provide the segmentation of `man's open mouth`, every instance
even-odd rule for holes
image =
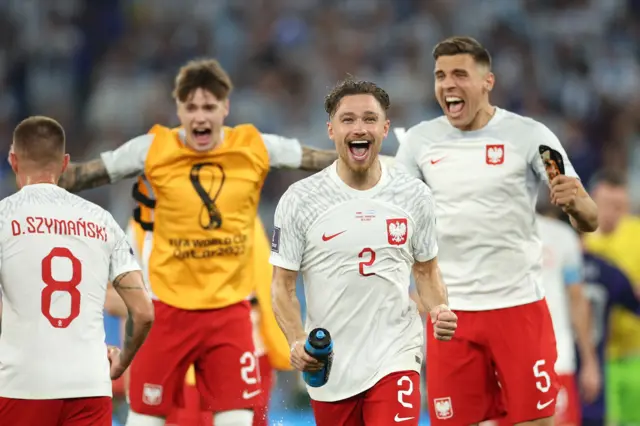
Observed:
[[[354,159],[359,160],[363,160],[367,157],[371,145],[371,141],[361,140],[352,141],[348,143],[349,150]]]

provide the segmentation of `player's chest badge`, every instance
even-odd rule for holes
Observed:
[[[397,246],[403,245],[407,242],[408,234],[408,223],[406,218],[394,218],[386,220],[386,225],[387,239],[389,244]]]
[[[495,166],[496,165],[500,165],[504,163],[505,153],[505,149],[504,144],[490,144],[486,145],[485,156],[486,164]]]

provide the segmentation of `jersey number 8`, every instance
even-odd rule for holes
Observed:
[[[72,321],[79,316],[80,308],[81,294],[77,287],[80,283],[82,279],[82,265],[79,259],[74,256],[69,249],[61,247],[54,247],[42,261],[42,280],[45,286],[41,294],[41,311],[54,328],[67,328]],[[68,316],[63,318],[55,318],[51,313],[52,296],[55,291],[68,293],[70,297],[70,312]],[[63,258],[67,259],[71,262],[72,272],[71,277],[66,281],[62,281],[55,279],[52,275],[52,262],[54,258]]]

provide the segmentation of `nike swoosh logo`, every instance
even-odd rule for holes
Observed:
[[[444,159],[444,157],[438,159],[436,160],[431,159],[433,160],[430,160],[430,162],[433,166],[434,165],[438,163]]]
[[[394,418],[394,421],[400,423],[398,422],[402,422],[414,419],[416,417],[400,417],[399,413],[398,415],[397,413]]]
[[[328,241],[346,232],[346,230],[335,234],[329,235],[323,234],[322,239],[324,242]]]
[[[537,409],[540,410],[542,410],[548,406],[552,403],[553,403],[554,399],[551,399],[551,400],[543,404],[539,401],[538,401],[537,405]]]
[[[244,400],[250,399],[260,394],[261,392],[261,390],[257,390],[252,392],[247,392],[246,390],[244,391],[242,396]]]

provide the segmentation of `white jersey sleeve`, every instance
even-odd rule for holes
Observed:
[[[302,160],[302,148],[300,142],[294,138],[287,138],[282,136],[271,134],[266,134],[262,133],[262,138],[269,156],[270,166],[276,168],[287,168],[296,169],[300,167]]]
[[[129,238],[125,233],[112,218],[113,222],[112,227],[114,235],[116,241],[110,257],[109,281],[112,282],[121,274],[128,272],[141,270],[139,265],[133,248],[129,243]]]
[[[112,151],[106,151],[101,154],[101,158],[104,163],[110,179],[111,183],[127,178],[141,175],[144,171],[146,159],[150,148],[154,138],[154,134],[145,134],[132,139]]]
[[[105,340],[103,311],[108,280],[121,272],[140,269],[125,242],[123,232],[110,214],[101,208],[54,185],[39,184],[25,186],[17,193],[0,201],[0,285],[3,291],[3,322],[0,337],[0,397],[27,399],[56,399],[86,397],[111,396],[111,384]]]
[[[573,177],[579,178],[568,156],[561,143],[554,133],[544,124],[532,120],[529,130],[531,133],[528,137],[539,142],[536,144],[530,144],[529,160],[532,168],[536,175],[540,180],[548,183],[548,177],[542,160],[539,153],[539,145],[545,145],[560,153],[563,159],[565,171],[565,175]]]
[[[396,164],[400,165],[411,175],[419,179],[424,180],[424,178],[418,160],[420,157],[418,153],[423,145],[428,143],[426,136],[415,125],[405,133],[401,132],[396,132],[398,136],[399,147],[395,157]]]
[[[438,248],[437,243],[436,226],[435,207],[433,197],[428,187],[422,183],[422,193],[416,194],[417,203],[415,215],[416,226],[416,230],[412,238],[413,247],[415,260],[419,262],[425,262],[431,260],[437,256]]]
[[[275,266],[290,270],[297,271],[300,269],[305,242],[304,237],[302,219],[299,210],[300,199],[295,192],[289,189],[283,195],[280,199],[276,208],[274,219],[274,228],[271,243],[271,248],[270,263]]]

